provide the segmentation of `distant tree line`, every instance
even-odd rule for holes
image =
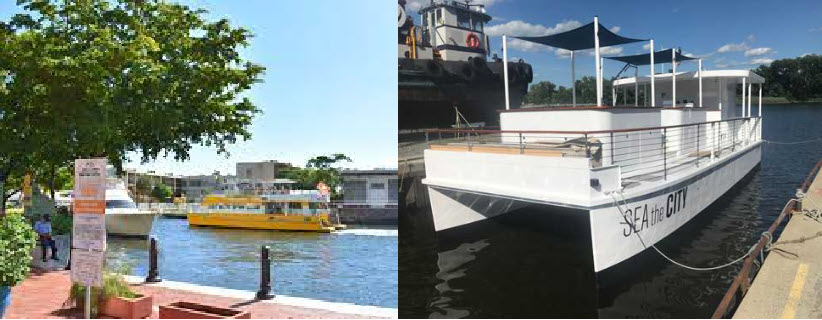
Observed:
[[[810,54],[801,57],[781,59],[773,61],[770,65],[761,65],[751,71],[765,78],[765,84],[763,87],[763,96],[772,97],[783,97],[790,101],[805,101],[816,98],[822,98],[822,56],[814,54]]]
[[[530,85],[528,94],[524,98],[525,104],[536,105],[561,106],[571,106],[573,101],[571,87],[559,86],[549,81],[541,81]],[[594,76],[585,76],[580,79],[576,80],[576,99],[577,105],[596,105],[596,81]],[[604,79],[603,84],[603,96],[602,101],[603,105],[612,105],[612,80]],[[634,99],[633,88],[629,88],[624,97],[621,91],[617,94],[618,100],[617,104],[625,104],[634,105]],[[640,89],[639,100],[639,105],[644,104],[644,99]]]

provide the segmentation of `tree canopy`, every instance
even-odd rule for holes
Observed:
[[[528,92],[524,99],[525,104],[544,105],[557,105],[570,106],[572,103],[572,88],[557,85],[549,81],[542,81],[530,85]],[[596,78],[591,76],[585,76],[580,79],[576,80],[576,97],[577,105],[596,105]],[[612,102],[611,97],[611,80],[605,79],[603,82],[603,94],[602,103],[609,106]]]
[[[814,54],[810,54],[801,57],[781,59],[773,61],[770,65],[761,65],[757,68],[751,71],[765,78],[765,84],[763,87],[763,95],[770,97],[783,97],[791,101],[804,101],[815,98],[822,98],[822,56]]]
[[[243,93],[260,80],[265,68],[240,57],[239,49],[248,45],[252,36],[247,29],[231,26],[228,20],[208,21],[203,17],[205,11],[158,0],[90,0],[86,1],[18,0],[24,11],[0,23],[0,77],[5,81],[0,81],[0,191],[9,178],[35,166],[44,164],[64,167],[76,158],[105,157],[120,170],[129,152],[138,152],[143,163],[169,154],[179,161],[188,159],[190,149],[195,145],[214,146],[220,154],[226,152],[226,145],[251,136],[248,127],[259,110]]]

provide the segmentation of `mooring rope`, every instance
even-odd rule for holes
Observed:
[[[719,266],[709,267],[696,267],[685,265],[670,258],[654,245],[650,245],[658,254],[670,262],[683,268],[695,271],[710,271],[724,268],[740,262],[754,252],[758,242],[757,240],[744,255],[725,264]],[[625,221],[629,226],[635,230],[634,225],[629,220],[619,204],[618,200],[614,194],[618,193],[623,200],[624,205],[627,207],[627,202],[621,190],[610,193],[615,205]],[[768,240],[763,250],[766,251],[773,251],[772,236],[768,231],[762,233],[761,237],[766,237]],[[640,235],[636,232],[634,232],[644,247],[647,249],[648,247],[644,242]]]
[[[764,139],[762,139],[762,141],[769,144],[784,145],[793,145],[806,143],[822,141],[822,136],[818,138],[808,140],[791,142],[782,142],[772,141]]]

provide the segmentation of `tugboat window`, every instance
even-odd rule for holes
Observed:
[[[471,28],[470,21],[470,15],[468,12],[462,11],[458,11],[457,14],[457,23],[458,27],[467,29]]]
[[[483,32],[483,22],[480,20],[473,20],[473,27],[472,29],[479,32]]]
[[[442,8],[435,10],[435,23],[442,23],[441,19],[442,15]]]

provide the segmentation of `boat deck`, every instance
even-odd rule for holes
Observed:
[[[732,318],[746,319],[751,318],[822,318],[822,266],[822,223],[800,212],[793,215],[781,235],[775,246],[797,256],[773,251],[766,257],[765,262]],[[803,211],[822,212],[822,175],[817,174],[801,203]]]

